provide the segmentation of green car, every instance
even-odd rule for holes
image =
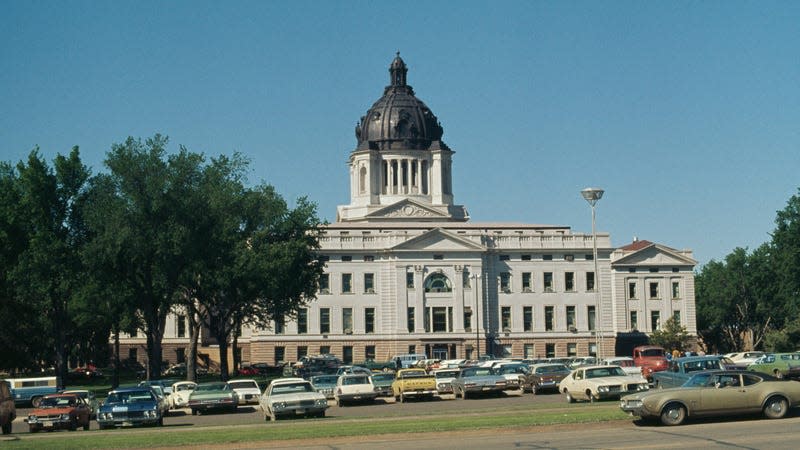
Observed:
[[[205,412],[216,410],[236,412],[238,403],[238,396],[228,383],[223,382],[199,383],[190,395],[187,406],[191,409],[193,415],[199,415]]]
[[[800,352],[795,352],[791,353],[779,353],[769,354],[759,358],[747,367],[747,370],[760,372],[775,376],[777,378],[787,378],[800,379]]]

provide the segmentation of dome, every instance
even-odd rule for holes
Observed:
[[[390,85],[385,88],[383,96],[361,118],[356,128],[355,133],[358,140],[358,149],[385,150],[400,150],[404,149],[417,150],[448,149],[441,139],[443,130],[436,117],[426,105],[414,95],[413,88],[406,83],[407,67],[398,53],[389,66],[390,78]]]

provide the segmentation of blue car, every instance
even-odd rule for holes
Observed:
[[[163,417],[159,408],[159,400],[149,387],[126,387],[110,391],[105,402],[100,407],[97,414],[97,420],[100,430],[120,426],[152,425],[163,426]]]

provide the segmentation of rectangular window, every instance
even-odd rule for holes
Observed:
[[[326,334],[330,333],[330,308],[320,308],[320,334]]]
[[[589,292],[594,292],[595,288],[595,276],[594,272],[587,272],[586,275],[586,291]]]
[[[306,346],[298,346],[297,349],[297,359],[299,360],[304,357],[308,355],[308,347]]]
[[[274,324],[274,330],[275,334],[284,334],[285,332],[285,317],[283,316],[277,316],[279,317],[275,317]]]
[[[676,325],[679,326],[680,326],[681,322],[681,315],[680,311],[674,311],[673,314],[673,319]]]
[[[176,319],[177,321],[176,327],[177,329],[177,337],[181,338],[186,336],[186,316],[182,315],[177,315]]]
[[[186,361],[186,349],[184,348],[177,348],[176,351],[176,361],[178,364],[187,362]]]
[[[363,261],[368,262],[373,262],[374,260],[374,256],[372,255],[366,255],[363,257]]]
[[[510,293],[511,291],[511,287],[510,283],[511,277],[509,272],[503,272],[501,273],[500,274],[500,288],[501,292],[506,293]]]
[[[533,331],[533,306],[523,306],[523,331],[528,332]]]
[[[341,257],[341,261],[346,262],[351,262],[352,260],[352,256],[344,255]]]
[[[532,359],[535,357],[534,350],[534,345],[532,344],[524,344],[523,347],[523,358],[526,359]]]
[[[302,308],[298,310],[297,320],[298,330],[298,334],[306,334],[308,331],[308,308]]]
[[[586,261],[590,261],[594,260],[594,255],[592,254],[586,254],[585,253],[584,258]]]
[[[651,311],[651,331],[659,330],[661,325],[660,320],[660,311]]]
[[[521,260],[524,261],[531,261],[531,255],[529,254],[524,254],[522,255],[521,256]]]
[[[407,310],[407,328],[409,333],[413,333],[415,330],[415,314],[414,307],[408,307]]]
[[[654,281],[650,282],[649,283],[649,298],[652,299],[658,299],[660,298],[659,293],[659,283]]]
[[[577,355],[577,344],[575,343],[567,343],[567,356],[570,357],[576,357]]]
[[[564,260],[568,262],[573,262],[574,260],[574,255],[570,254],[566,254],[565,256],[564,254]]]
[[[590,344],[589,342],[589,356],[593,356],[596,357],[597,355],[597,345],[595,342],[591,342]]]
[[[591,306],[587,306],[587,320],[588,330],[593,331],[596,329],[596,310],[594,305],[589,305]]]
[[[532,286],[532,276],[531,272],[523,272],[522,275],[522,291],[525,292],[531,292],[533,291]]]
[[[672,281],[671,286],[672,286],[671,297],[673,299],[680,299],[680,282],[678,281]]]
[[[511,332],[511,307],[503,306],[501,309],[501,329],[505,332]]]
[[[442,254],[434,254],[433,257],[434,260],[442,260],[444,259],[444,255]]]
[[[547,292],[554,292],[553,279],[553,273],[551,272],[545,272],[543,277],[544,287],[544,291]]]
[[[407,289],[414,289],[414,273],[412,272],[407,272],[406,275],[406,283]]]
[[[331,354],[331,350],[330,346],[326,345],[324,346],[320,346],[320,354],[322,355],[326,355]]]
[[[567,326],[568,330],[572,331],[577,329],[576,316],[576,308],[573,304],[569,306],[566,306],[566,316]]]
[[[636,311],[630,311],[630,324],[631,330],[638,330],[638,312]]]
[[[135,348],[129,348],[128,351],[128,359],[132,361],[136,361],[137,359],[137,349]]]
[[[429,309],[433,310],[432,311],[432,326],[433,324],[432,332],[448,332],[447,321],[447,307],[434,307]]]
[[[344,293],[352,293],[352,274],[348,273],[343,273],[342,276],[342,281],[341,292]]]
[[[342,313],[342,329],[345,334],[352,334],[353,330],[353,308],[343,308]]]
[[[543,255],[543,260],[546,261],[552,261],[553,259],[553,255],[551,254],[547,254]]]
[[[408,348],[408,354],[415,354],[416,352],[416,345],[409,345]]]
[[[372,294],[375,292],[374,277],[374,273],[365,273],[364,276],[364,292],[368,294]]]
[[[501,254],[500,256],[499,254],[499,260],[502,261],[509,261],[510,259],[510,255]]]
[[[546,343],[548,344],[545,344],[546,349],[546,353],[545,357],[550,358],[554,358],[556,355],[555,348],[555,344],[551,343]]]
[[[374,333],[375,329],[375,308],[365,308],[365,314],[364,318],[365,322],[365,333]]]
[[[365,346],[365,359],[368,360],[375,360],[376,356],[375,346],[373,345],[367,345],[369,346]]]
[[[545,306],[545,331],[554,331],[554,326],[555,320],[554,307],[552,306]]]
[[[466,332],[471,332],[472,330],[472,311],[470,307],[465,307],[464,310],[464,328]]]
[[[575,281],[574,272],[566,272],[565,275],[565,291],[568,292],[574,292],[575,290]]]
[[[281,346],[277,346],[279,347],[275,347],[275,351],[274,362],[275,365],[279,365],[285,361],[285,347]]]
[[[319,284],[319,290],[321,294],[330,294],[329,275],[328,273],[324,273],[320,275]]]
[[[351,346],[343,346],[343,352],[342,361],[346,364],[352,364],[353,362],[353,347]]]
[[[637,298],[637,283],[638,282],[630,280],[632,281],[628,281],[628,299],[632,300]]]

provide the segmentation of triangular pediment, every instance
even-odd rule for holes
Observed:
[[[462,251],[466,250],[471,251],[485,251],[484,246],[439,228],[435,228],[421,235],[397,245],[391,250],[414,251]]]
[[[417,220],[423,219],[426,220],[448,219],[450,217],[445,213],[439,211],[435,208],[412,199],[404,199],[393,204],[372,212],[365,217],[368,219],[384,218],[394,220],[410,219]]]
[[[671,265],[675,266],[696,265],[697,261],[687,255],[683,252],[664,246],[655,244],[649,246],[623,256],[612,263],[615,266],[667,266]]]

